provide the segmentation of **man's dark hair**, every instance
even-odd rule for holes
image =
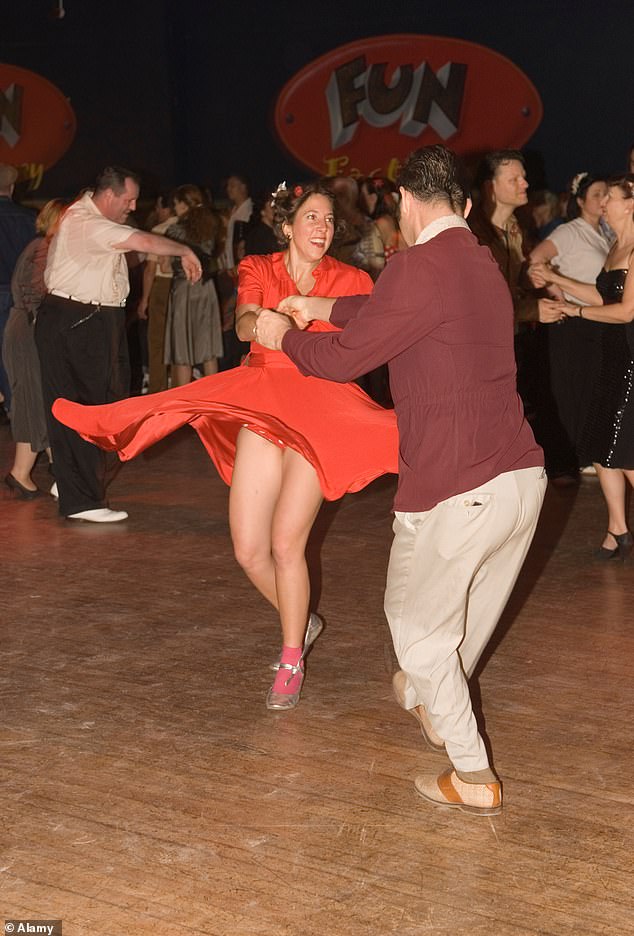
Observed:
[[[227,184],[229,179],[233,178],[245,186],[247,195],[250,195],[251,189],[251,182],[249,177],[245,173],[241,172],[231,172],[227,177]]]
[[[507,164],[512,161],[518,161],[525,169],[525,161],[523,155],[519,150],[511,149],[503,149],[490,152],[484,155],[480,162],[476,172],[474,181],[475,187],[479,189],[487,182],[493,180],[500,166]]]
[[[110,166],[103,169],[101,173],[98,175],[95,183],[94,194],[110,189],[117,195],[121,195],[125,188],[125,180],[129,178],[138,185],[140,185],[140,177],[134,172],[123,167],[117,166]]]
[[[437,202],[447,202],[455,212],[464,213],[467,197],[463,170],[455,154],[444,146],[439,144],[419,148],[412,152],[398,173],[397,184],[421,201],[430,203]]]

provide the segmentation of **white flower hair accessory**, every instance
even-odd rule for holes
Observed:
[[[282,181],[277,187],[275,191],[271,193],[272,198],[271,205],[274,206],[276,198],[281,192],[285,192],[287,190],[286,181]]]
[[[571,194],[576,197],[580,185],[584,178],[588,176],[588,172],[581,172],[576,175],[573,179],[571,185]]]

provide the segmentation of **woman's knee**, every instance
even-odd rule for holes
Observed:
[[[277,568],[289,567],[301,564],[305,561],[305,557],[306,539],[304,535],[299,535],[289,531],[280,530],[275,532],[273,536],[271,550],[274,562]]]
[[[248,571],[270,561],[271,555],[270,545],[263,543],[265,542],[250,539],[239,534],[236,535],[232,534],[232,540],[234,555],[237,562],[243,570]]]

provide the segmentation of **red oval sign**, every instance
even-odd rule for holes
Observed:
[[[485,47],[464,40],[424,35],[392,35],[361,40],[340,47],[304,67],[281,91],[275,108],[275,125],[283,144],[299,161],[319,173],[394,174],[398,164],[416,147],[441,142],[462,155],[502,148],[519,148],[531,137],[541,121],[543,110],[538,92],[523,72],[512,61]]]
[[[70,146],[76,132],[76,118],[70,103],[60,90],[40,75],[14,65],[0,64],[0,161],[19,167],[39,166],[46,170],[56,163]]]

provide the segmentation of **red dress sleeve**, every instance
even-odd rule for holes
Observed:
[[[237,302],[237,306],[248,303],[255,303],[259,305],[263,304],[264,288],[263,283],[265,271],[263,262],[266,258],[259,255],[252,255],[243,259],[239,265],[239,276]]]

